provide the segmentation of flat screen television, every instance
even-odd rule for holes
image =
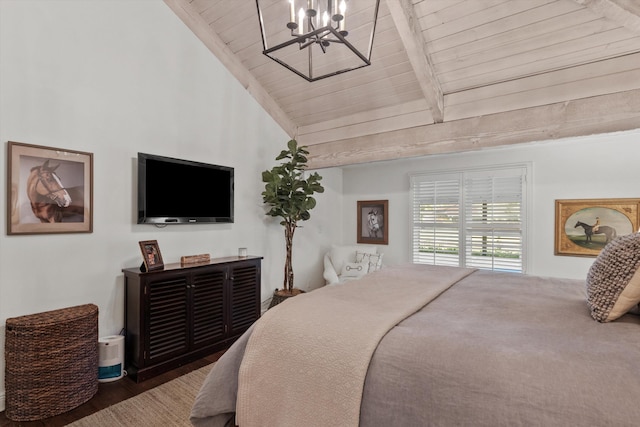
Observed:
[[[234,169],[230,167],[160,156],[144,153],[138,153],[138,218],[137,223],[164,224],[197,223],[234,223]]]

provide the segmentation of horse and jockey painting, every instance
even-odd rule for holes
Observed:
[[[636,232],[640,222],[640,199],[585,199],[581,200],[556,200],[556,242],[555,255],[597,256],[604,247],[616,237]]]
[[[8,234],[92,232],[92,208],[91,204],[92,176],[92,155],[93,154],[13,142],[9,142],[8,151],[9,155],[8,210]]]

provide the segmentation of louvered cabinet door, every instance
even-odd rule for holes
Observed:
[[[188,307],[189,303],[187,282],[185,276],[176,276],[175,278],[149,281],[147,285],[148,300],[146,317],[147,321],[145,351],[145,364],[153,364],[183,354],[189,347],[189,312]]]
[[[221,267],[216,270],[200,274],[193,274],[190,288],[192,295],[192,311],[191,346],[193,350],[208,345],[214,344],[224,338],[225,333],[224,304],[224,289],[225,279],[227,268]]]
[[[229,286],[230,302],[229,322],[228,329],[231,336],[237,335],[243,333],[254,322],[260,317],[260,280],[261,276],[260,269],[260,260],[259,259],[230,265],[230,282]]]

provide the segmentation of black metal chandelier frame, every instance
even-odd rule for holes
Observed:
[[[266,31],[262,12],[259,4],[260,0],[256,0],[256,3],[260,25],[263,47],[263,54],[308,81],[312,82],[351,71],[371,65],[371,56],[380,0],[375,0],[375,9],[369,43],[366,55],[362,53],[346,39],[349,33],[346,29],[340,29],[340,23],[345,17],[339,13],[334,13],[324,26],[317,28],[312,20],[318,15],[315,9],[306,9],[304,19],[311,31],[304,33],[297,33],[299,26],[296,22],[289,20],[286,26],[291,32],[291,39],[272,47],[268,47]],[[339,43],[345,46],[363,62],[359,65],[347,67],[317,76],[313,76],[313,53],[312,46],[318,45],[324,55],[332,43]],[[277,51],[298,43],[299,50],[308,49],[308,64],[309,76],[271,54]],[[332,0],[328,0],[329,10]]]

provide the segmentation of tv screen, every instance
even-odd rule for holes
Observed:
[[[232,223],[234,219],[234,168],[143,153],[138,153],[138,223],[166,224],[179,223]]]

